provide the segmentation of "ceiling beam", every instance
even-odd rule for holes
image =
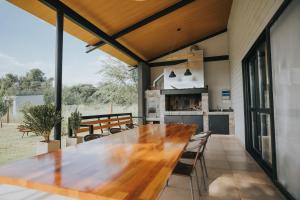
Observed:
[[[149,63],[150,68],[151,67],[155,67],[170,66],[181,64],[189,61],[187,60],[189,59],[180,59],[178,60],[165,61],[159,62],[155,62]],[[208,62],[221,61],[229,60],[229,55],[221,55],[219,56],[215,56],[205,57],[203,58],[204,62]]]
[[[43,3],[51,8],[52,8],[56,10],[62,10],[65,16],[72,21],[78,25],[96,36],[100,38],[108,44],[109,44],[120,51],[138,62],[145,62],[144,60],[135,54],[126,47],[121,44],[96,26],[83,17],[63,3],[58,0],[39,0]]]
[[[190,3],[196,1],[194,0],[181,0],[173,5],[164,9],[132,25],[116,33],[111,36],[114,39],[116,39],[121,37],[135,30],[152,22],[164,16],[169,14],[186,5]],[[105,44],[105,41],[100,41],[92,45],[88,45],[86,46],[87,48],[86,53],[88,53],[100,47]]]
[[[156,62],[148,63],[149,65],[149,67],[158,67],[167,66],[171,66],[188,62],[188,59],[182,59],[178,60],[174,60],[168,61]],[[204,57],[203,60],[205,62],[223,61],[229,60],[229,55],[222,55],[218,56],[214,56]],[[137,65],[131,67],[134,67],[129,70],[130,71],[131,71],[137,68]]]
[[[176,65],[187,62],[189,60],[187,59],[180,59],[182,60],[177,60],[167,61],[159,62],[149,63],[149,66],[152,67],[156,67],[167,66],[171,66]]]
[[[219,56],[216,56],[204,57],[204,62],[208,62],[219,61],[229,60],[229,55],[223,55]]]
[[[209,35],[196,40],[190,43],[184,45],[180,47],[164,53],[160,55],[149,60],[147,61],[150,62],[151,62],[162,57],[166,56],[175,52],[181,50],[190,46],[206,40],[216,36],[223,33],[227,32],[227,28],[226,28],[222,30]]]

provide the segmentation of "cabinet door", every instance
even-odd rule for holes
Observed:
[[[176,123],[193,124],[197,124],[198,126],[197,132],[199,132],[203,131],[203,116],[201,115],[170,115],[166,115],[164,119],[166,124],[171,123]]]
[[[173,115],[169,115],[171,116],[167,115],[164,117],[164,121],[166,124],[171,123],[183,123],[182,117],[181,116]]]
[[[181,117],[183,117],[183,123],[190,124],[196,124],[198,125],[197,132],[199,132],[203,131],[203,116],[201,115],[186,115]]]
[[[211,133],[218,134],[229,134],[229,116],[227,115],[209,115],[209,130],[213,132]]]

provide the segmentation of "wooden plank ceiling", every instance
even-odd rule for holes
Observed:
[[[232,0],[195,0],[195,1],[178,9],[177,10],[154,21],[131,32],[117,39],[120,43],[145,60],[150,60],[158,56],[204,37],[225,29],[227,26]],[[178,0],[169,0],[165,1],[151,0],[108,0],[83,0],[62,0],[62,2],[102,30],[108,34],[112,35],[135,23],[140,21],[180,1]],[[55,25],[55,11],[46,6],[38,0],[10,0],[8,1],[49,23]],[[100,41],[100,39],[71,21],[65,18],[65,31],[85,42],[92,45]],[[99,48],[130,65],[134,65],[138,63],[131,58],[109,45],[105,45]]]

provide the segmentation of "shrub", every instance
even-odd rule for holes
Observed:
[[[23,111],[24,114],[23,127],[30,130],[40,136],[44,137],[45,141],[45,142],[49,143],[50,142],[50,138],[51,132],[54,126],[60,123],[62,119],[61,114],[61,113],[56,111],[55,106],[51,104],[45,104],[47,105],[43,105],[33,106]]]

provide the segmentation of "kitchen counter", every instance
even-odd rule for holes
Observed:
[[[211,115],[227,115],[232,114],[235,112],[231,111],[211,111],[206,114]]]
[[[203,111],[166,111],[165,110],[164,115],[203,115]]]

